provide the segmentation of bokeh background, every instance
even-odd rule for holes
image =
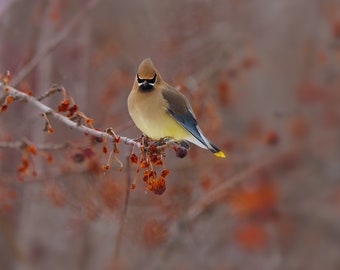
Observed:
[[[107,160],[101,145],[90,141],[87,137],[51,119],[54,134],[43,132],[44,120],[30,104],[14,102],[0,116],[0,269],[212,269],[223,270],[250,269],[340,269],[340,0],[205,0],[163,1],[151,0],[129,1],[89,0],[0,0],[0,72],[11,70],[11,86],[38,96],[54,86],[63,86],[74,99],[83,113],[93,118],[95,127],[101,129],[112,127],[120,135],[135,138],[141,134],[133,125],[128,115],[126,103],[138,65],[145,57],[150,57],[165,80],[178,87],[190,98],[201,127],[209,137],[229,155],[227,159],[218,159],[209,152],[193,146],[184,159],[179,159],[170,148],[164,160],[170,172],[165,193],[159,196],[147,191],[141,177],[137,178],[137,187],[133,191],[127,188],[128,180],[135,177],[135,165],[126,161],[132,146],[120,144],[120,160],[125,164],[122,173],[115,162],[106,173],[100,168]],[[5,144],[24,139],[36,145],[47,144],[51,146],[68,143],[69,147],[58,150],[48,150],[29,157],[29,171],[20,180],[17,171],[25,151]],[[58,93],[42,101],[55,109],[63,96]],[[47,162],[43,153],[51,153],[54,163]],[[32,175],[33,162],[38,175]]]

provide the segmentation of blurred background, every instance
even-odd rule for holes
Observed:
[[[125,161],[131,152],[131,146],[120,144],[120,159],[125,167],[119,173],[119,164],[114,162],[109,171],[103,172],[101,166],[106,163],[108,155],[103,153],[102,145],[52,119],[53,134],[44,133],[44,120],[37,109],[28,104],[17,102],[11,103],[6,111],[0,113],[0,178],[0,269],[212,269],[223,270],[250,269],[340,269],[340,64],[340,0],[201,0],[167,1],[51,0],[47,1],[1,0],[0,5],[0,74],[9,69],[12,75],[10,85],[38,97],[53,86],[63,86],[82,112],[94,119],[94,126],[102,130],[111,126],[119,135],[135,138],[141,135],[129,118],[126,102],[138,65],[145,57],[150,57],[164,79],[181,90],[189,97],[201,127],[210,139],[228,154],[227,159],[218,159],[209,152],[193,145],[185,159],[178,159],[170,148],[164,160],[170,174],[167,178],[167,190],[160,196],[146,190],[144,182],[138,176],[136,189],[128,191],[127,183],[135,174],[136,166]],[[57,150],[40,151],[35,155],[21,149],[6,147],[7,142],[25,139],[36,145],[48,144],[51,148],[67,142],[68,147]],[[56,110],[62,96],[59,92],[42,101]],[[25,175],[19,173],[25,156],[30,163]]]

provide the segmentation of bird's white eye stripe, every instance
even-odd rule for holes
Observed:
[[[153,78],[149,80],[147,80],[148,83],[154,85],[156,82],[157,81],[156,74],[155,74]]]
[[[152,79],[144,79],[140,78],[138,74],[137,75],[137,81],[139,85],[140,85],[144,83],[151,84],[149,85],[154,85],[156,83],[157,79],[156,73]]]

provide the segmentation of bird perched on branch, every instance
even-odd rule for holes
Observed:
[[[200,147],[208,149],[218,157],[225,157],[225,154],[215,145],[209,140],[205,136],[199,127],[195,116],[188,99],[174,87],[170,85],[163,80],[150,59],[148,57],[140,64],[133,86],[132,90],[128,98],[128,108],[130,116],[138,128],[146,135],[151,138],[156,140],[169,137],[177,141],[188,141],[195,144]]]

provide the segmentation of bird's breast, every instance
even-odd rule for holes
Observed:
[[[161,95],[161,93],[153,92],[155,93],[145,93],[131,92],[128,99],[128,107],[130,115],[137,127],[139,129],[145,134],[150,137],[154,139],[159,139],[165,137],[171,137],[177,140],[182,140],[190,136],[190,133],[183,128],[175,119],[168,114],[167,109],[167,103]]]

